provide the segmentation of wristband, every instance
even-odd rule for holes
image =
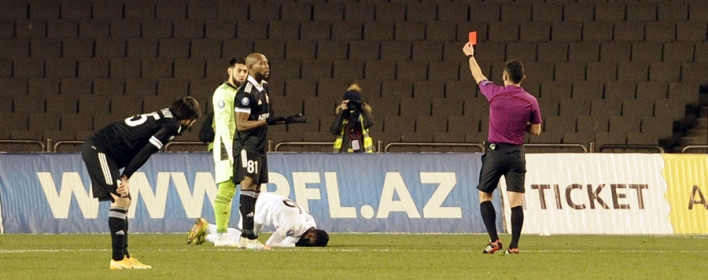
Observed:
[[[475,56],[473,55],[467,55],[468,60],[473,57]]]

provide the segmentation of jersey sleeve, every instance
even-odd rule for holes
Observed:
[[[234,107],[235,113],[245,113],[250,115],[251,111],[251,105],[253,101],[253,96],[250,94],[242,90],[239,90],[235,98],[234,103]],[[246,86],[242,86],[243,89]]]
[[[295,245],[299,240],[301,236],[296,236],[297,228],[290,226],[281,226],[275,229],[277,230],[270,236],[271,237],[267,240],[265,245],[272,247],[295,247]]]
[[[133,173],[143,165],[149,159],[152,154],[156,153],[177,135],[179,134],[180,128],[179,124],[175,119],[171,119],[163,123],[157,131],[149,138],[148,142],[125,167],[123,174],[129,178],[131,177]]]
[[[220,137],[220,142],[225,148],[229,161],[233,163],[233,154],[232,147],[233,145],[234,131],[231,127],[231,116],[234,114],[233,109],[233,100],[227,100],[227,94],[223,94],[221,87],[215,91],[213,98],[214,110],[214,129],[218,132],[215,136]]]

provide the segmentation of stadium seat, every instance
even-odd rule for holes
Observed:
[[[632,43],[631,52],[631,60],[634,61],[650,62],[655,61],[662,61],[663,57],[662,50],[663,47],[661,42],[651,42],[641,41]]]
[[[243,21],[238,23],[236,27],[236,39],[242,40],[243,39],[257,40],[260,39],[267,39],[268,31],[268,23],[264,20],[252,20],[250,21]],[[301,25],[302,27],[301,32],[309,37],[314,37],[329,38],[328,29],[328,25],[326,34],[320,34],[320,30],[311,25],[305,25],[306,22]],[[308,39],[313,39],[311,38],[305,38]]]
[[[155,15],[155,10],[156,6],[155,3],[138,0],[123,0],[124,5],[125,17],[128,18],[153,18]]]
[[[634,145],[657,145],[659,141],[657,136],[651,134],[639,132],[630,132],[628,133],[627,134],[627,144]]]
[[[94,53],[96,57],[110,58],[117,57],[125,57],[127,54],[127,40],[120,38],[96,38],[94,42]]]
[[[552,23],[551,32],[551,40],[554,42],[577,42],[582,40],[582,22],[574,21],[556,21]]]
[[[110,78],[137,78],[141,76],[142,59],[135,57],[116,57],[109,59],[109,68]]]
[[[706,82],[706,78],[705,74],[708,69],[708,62],[685,62],[681,64],[681,82],[697,82],[704,83]]]
[[[594,21],[588,22],[583,22],[582,31],[582,40],[586,42],[602,42],[611,41],[613,38],[613,30],[614,26],[612,22]]]
[[[570,62],[558,62],[555,64],[554,71],[555,71],[554,76],[556,81],[567,81],[571,82],[576,81],[582,81],[586,80],[586,62],[568,61]]]
[[[270,95],[283,95],[287,97],[313,97],[317,95],[317,83],[315,80],[303,79],[286,79],[285,82],[284,89],[283,93],[274,93]]]
[[[601,81],[577,81],[573,83],[572,92],[572,98],[595,99],[603,99],[604,95],[604,83]]]
[[[644,117],[653,116],[653,103],[651,100],[639,99],[625,99],[622,103],[622,115],[635,115]]]
[[[560,62],[567,61],[568,57],[569,45],[563,42],[559,42],[554,40],[554,41],[542,43],[539,43],[537,49],[537,61],[542,62]]]
[[[590,106],[590,116],[604,116],[606,117],[611,116],[622,115],[622,102],[613,97],[609,99],[592,99]]]
[[[661,99],[654,101],[654,116],[664,118],[671,120],[679,120],[685,117],[686,110],[686,103],[682,100]]]
[[[510,42],[519,40],[519,30],[520,22],[513,22],[499,21],[497,22],[489,22],[489,29],[488,40],[496,42]]]
[[[410,21],[419,21],[428,22],[437,20],[437,7],[436,3],[432,2],[406,2],[406,19]]]
[[[694,62],[694,56],[695,42],[665,42],[663,45],[663,62]]]
[[[86,94],[82,95],[79,95],[78,106],[78,113],[89,113],[91,114],[96,113],[110,112],[111,98],[110,96],[103,94]]]
[[[321,60],[308,60],[302,62],[302,78],[307,79],[329,79],[333,77],[332,74],[333,67],[331,61]]]
[[[87,113],[72,113],[61,113],[61,123],[60,128],[62,131],[66,131],[74,135],[75,135],[77,131],[88,131],[93,130],[93,124],[92,120],[93,118],[93,114]]]
[[[576,124],[576,131],[580,133],[587,133],[594,134],[608,132],[608,116],[592,116],[582,115],[577,117]]]
[[[396,62],[391,60],[366,60],[364,67],[364,78],[368,79],[389,80],[394,80],[396,76]]]
[[[623,61],[619,62],[618,61],[617,80],[619,81],[640,82],[644,81],[648,81],[649,77],[649,65],[647,62],[639,61]]]
[[[321,41],[317,42],[316,51],[317,59],[326,60],[342,60],[347,59],[348,55],[348,43],[345,41],[341,41],[330,40],[326,41]]]
[[[649,81],[658,82],[673,82],[680,81],[681,77],[681,63],[677,62],[650,62],[649,67]]]
[[[613,41],[618,42],[640,42],[645,41],[645,21],[634,20],[636,21],[618,21],[614,22],[614,34]]]
[[[29,130],[41,132],[51,130],[60,130],[60,114],[52,113],[33,113],[29,115]]]
[[[153,78],[129,78],[125,80],[125,95],[131,96],[140,97],[148,95],[155,95],[157,88],[157,79]],[[106,94],[106,92],[97,92],[100,94]]]
[[[649,135],[653,135],[659,139],[663,139],[670,138],[672,134],[674,120],[670,119],[666,119],[661,117],[643,117],[641,123],[641,133]]]
[[[317,50],[317,41],[311,40],[289,40],[285,42],[285,59],[315,59]]]
[[[362,22],[352,21],[336,21],[332,23],[332,40],[350,41],[359,40],[363,40],[363,30],[364,26]]]
[[[76,114],[78,110],[78,105],[79,93],[75,92],[74,93],[56,94],[50,94],[46,96],[46,113],[56,113],[60,114],[67,113],[71,113]],[[89,92],[82,94],[91,94]]]
[[[501,21],[531,21],[532,17],[532,6],[531,2],[510,2],[504,3],[501,7]],[[522,28],[523,30],[523,23]]]
[[[534,1],[532,8],[532,21],[558,22],[563,20],[563,7],[562,2],[542,2]]]
[[[460,79],[460,74],[459,70],[460,66],[460,62],[454,61],[431,61],[428,65],[428,80],[433,81],[456,81]],[[467,66],[466,70],[467,72],[469,68]],[[467,75],[465,72],[465,76]]]
[[[443,42],[439,41],[418,41],[412,43],[412,60],[440,61],[444,58],[442,56],[443,50]]]
[[[267,57],[269,61],[274,61],[283,60],[285,57],[285,41],[281,40],[270,39],[266,40],[253,40],[253,48],[258,52],[263,53]],[[244,54],[245,56],[249,54]]]
[[[624,133],[624,134],[632,132],[640,132],[641,122],[642,117],[638,115],[624,115],[622,116],[610,116],[609,121],[609,128],[608,132],[611,133]]]
[[[424,43],[427,41],[424,41],[426,32],[426,23],[418,21],[405,21],[401,20],[394,23],[394,40],[404,40],[419,41],[420,43]]]
[[[443,98],[445,94],[445,84],[443,81],[427,80],[422,80],[418,81],[413,81],[413,97],[432,98]]]
[[[469,7],[467,3],[463,2],[439,2],[438,5],[438,16],[437,21],[463,22],[469,20]]]
[[[625,61],[629,61],[631,57],[631,44],[622,42],[608,42],[606,43],[602,43],[600,50],[600,60],[603,61],[621,62]]]
[[[394,39],[394,34],[395,24],[392,22],[387,22],[369,21],[364,23],[363,36],[364,40],[368,40],[376,42],[383,41],[381,42],[392,40]]]
[[[77,58],[71,57],[54,57],[50,58],[46,58],[45,63],[45,70],[44,75],[35,76],[37,77],[58,78],[74,78],[78,76],[77,68],[78,64]],[[15,66],[19,66],[16,63]]]
[[[657,15],[659,21],[673,21],[684,20],[688,19],[688,2],[678,2],[676,3],[660,3],[657,5],[658,11]]]
[[[648,82],[641,82],[637,83],[637,87],[636,98],[642,100],[649,102],[659,99],[666,99],[668,90],[668,82],[650,81]]]
[[[429,22],[425,22],[426,26],[425,33],[425,40],[435,41],[450,42],[455,42],[459,43],[457,39],[457,23],[453,22],[427,21]],[[459,52],[459,48],[457,51]]]
[[[559,112],[560,116],[565,117],[570,117],[584,115],[589,115],[590,111],[590,103],[591,97],[590,99],[586,98],[574,98],[570,99],[562,99],[560,102]]]
[[[608,100],[614,100],[619,102],[620,104],[622,100],[629,99],[634,99],[636,91],[636,83],[629,81],[607,81],[605,84],[605,93],[604,98]]]
[[[543,122],[542,128],[546,131],[553,131],[572,132],[576,132],[576,118],[544,115],[543,119],[544,123]]]
[[[434,116],[462,116],[464,111],[464,99],[454,98],[453,99],[449,98],[436,98],[432,100],[432,107],[431,114]]]
[[[642,2],[636,1],[638,2],[629,2],[626,4],[627,18],[628,21],[657,21],[657,8],[655,2],[648,2],[644,1]]]
[[[381,58],[380,51],[381,48],[379,43],[375,41],[365,40],[359,41],[353,41],[349,43],[349,59],[364,60],[377,60]]]
[[[396,78],[399,80],[407,80],[411,81],[428,80],[428,61],[397,61],[397,69]]]
[[[381,59],[400,61],[399,62],[411,60],[412,56],[412,42],[408,41],[385,41],[381,43]]]
[[[645,23],[645,40],[650,41],[657,41],[661,42],[672,41],[676,39],[676,21],[650,21]]]
[[[595,20],[605,22],[620,22],[626,20],[625,11],[626,11],[626,7],[625,3],[619,2],[595,2]]]
[[[432,102],[431,103],[432,98],[428,97],[417,97],[413,98],[400,98],[400,106],[399,115],[402,117],[408,117],[413,119],[417,116],[430,116],[431,112]]]
[[[415,130],[416,134],[421,135],[428,135],[432,136],[436,133],[448,131],[447,116],[419,116],[415,117]]]
[[[189,86],[189,80],[181,78],[159,78],[157,86],[157,96],[168,96],[173,101],[180,97],[186,96],[188,94]]]

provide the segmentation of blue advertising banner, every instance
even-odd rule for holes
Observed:
[[[457,233],[485,232],[479,213],[479,205],[476,187],[481,166],[481,154],[444,153],[440,154],[320,154],[270,153],[268,157],[269,183],[263,186],[263,191],[276,192],[289,197],[309,211],[316,219],[318,227],[333,232],[434,232]],[[99,202],[92,197],[89,178],[79,154],[0,154],[0,205],[4,230],[8,233],[72,233],[107,232],[108,202]],[[153,156],[131,179],[131,194],[133,202],[129,211],[131,232],[187,232],[195,218],[204,217],[210,221],[214,220],[212,203],[216,194],[211,153],[160,153]],[[231,219],[232,227],[238,222],[239,211],[234,206]],[[501,211],[498,211],[498,228],[501,228]],[[498,210],[500,203],[497,195],[494,203]]]

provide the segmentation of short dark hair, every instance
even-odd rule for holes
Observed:
[[[324,247],[327,246],[329,240],[329,236],[327,232],[323,230],[319,229],[315,229],[314,234],[315,232],[316,239],[314,243],[311,245],[316,246]]]
[[[507,74],[512,82],[516,84],[520,83],[522,80],[525,74],[524,73],[524,67],[521,61],[515,60],[511,60],[507,62],[506,63],[504,70]]]
[[[233,66],[237,64],[241,64],[245,65],[246,63],[244,58],[239,57],[237,58],[232,58],[229,62],[229,66]]]
[[[200,107],[196,99],[190,96],[186,96],[177,100],[170,106],[170,110],[172,111],[175,116],[177,120],[183,120],[187,119],[192,120],[196,120],[200,115]]]

